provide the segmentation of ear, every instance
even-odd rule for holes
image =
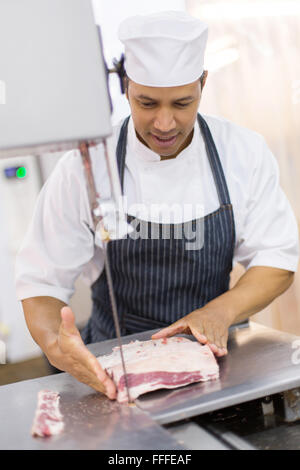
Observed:
[[[203,74],[204,76],[203,75],[202,86],[202,91],[205,85],[208,74],[208,72],[206,69]]]
[[[125,91],[125,95],[128,101],[129,101],[128,89],[129,81],[127,77],[125,75],[123,78],[124,89]]]

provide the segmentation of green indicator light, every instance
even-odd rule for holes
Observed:
[[[27,171],[25,167],[19,167],[16,172],[16,174],[17,178],[21,179],[25,178],[25,177],[27,173]]]

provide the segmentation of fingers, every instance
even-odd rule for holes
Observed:
[[[212,350],[211,351],[218,357],[221,357],[227,354],[227,348],[224,348],[220,346],[220,343],[218,338],[213,340],[207,342],[208,347]]]
[[[206,344],[217,357],[223,356],[228,353],[226,348],[227,342],[227,338],[228,334],[223,332],[223,330],[216,328],[216,325],[206,320],[205,322],[199,322],[190,324],[190,329],[195,338],[202,344]]]
[[[228,353],[227,348],[228,331],[227,329],[223,330],[216,329],[214,333],[214,337],[215,339],[214,343],[217,348],[216,356],[220,357],[225,355]]]
[[[69,307],[63,307],[61,310],[61,325],[60,325],[58,342],[60,349],[67,362],[67,368],[64,369],[72,375],[78,380],[105,394],[112,399],[116,398],[116,389],[115,384],[102,368],[95,356],[91,353],[85,345],[76,326],[74,314]]]
[[[216,356],[220,357],[227,354],[226,344],[227,340],[222,339],[219,333],[215,331],[215,325],[206,322],[194,324],[194,322],[186,321],[182,319],[152,335],[151,339],[157,339],[169,337],[178,334],[185,332],[191,333],[201,344],[207,344]]]
[[[215,331],[210,337],[209,335],[209,340],[208,345],[212,351],[217,357],[221,357],[227,354],[227,341],[228,340],[224,341],[224,334],[222,337],[221,334],[217,331]]]
[[[216,336],[215,333],[214,325],[213,325],[208,322],[205,325],[205,332],[207,340],[207,344],[208,346],[215,355],[219,355],[220,351],[219,352],[218,342],[217,334]]]
[[[151,337],[151,339],[157,339],[174,336],[175,335],[181,333],[186,329],[186,325],[181,321],[180,320],[154,334]]]
[[[228,338],[228,330],[226,330],[222,336],[221,334],[221,343],[223,354],[221,355],[225,355],[228,354],[227,346]]]
[[[76,353],[71,355],[71,359],[70,366],[68,372],[80,381],[86,384],[92,386],[96,390],[101,392],[107,395],[111,399],[116,398],[116,387],[113,381],[106,373],[102,368],[100,364],[95,357],[85,346],[77,348]]]
[[[62,318],[61,326],[65,331],[72,335],[73,334],[77,335],[79,332],[75,324],[75,317],[70,307],[64,306],[61,310],[61,320]]]
[[[207,342],[207,338],[203,333],[202,331],[191,326],[190,328],[193,335],[201,344],[206,344]]]
[[[94,355],[87,350],[87,348],[86,347],[87,353],[86,359],[87,361],[86,366],[90,371],[93,375],[94,374],[104,387],[105,388],[105,392],[108,397],[112,399],[116,397],[116,387],[113,381],[112,380],[102,368],[100,364]]]
[[[110,377],[106,373],[102,368],[100,364],[94,355],[88,350],[86,346],[82,342],[82,345],[78,345],[71,353],[71,356],[74,362],[81,366],[79,366],[81,373],[85,373],[93,382],[93,388],[106,394],[110,399],[114,399],[116,396],[116,387],[114,383]]]
[[[102,374],[97,375],[89,373],[89,371],[80,364],[74,367],[74,364],[71,369],[67,371],[72,375],[79,381],[88,385],[97,391],[105,394],[108,398],[112,399],[116,399],[116,389],[114,385],[106,381],[106,374],[104,380]],[[104,375],[106,373],[103,371]]]

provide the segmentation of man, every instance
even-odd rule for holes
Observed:
[[[201,343],[207,343],[216,356],[227,354],[228,326],[246,319],[266,306],[291,285],[298,260],[298,236],[296,222],[288,201],[280,188],[277,164],[261,136],[222,119],[197,114],[207,74],[202,68],[208,28],[200,21],[184,13],[166,12],[155,15],[129,18],[120,26],[119,35],[125,46],[126,92],[132,115],[113,130],[112,145],[116,151],[122,186],[128,205],[128,219],[136,229],[135,236],[109,243],[108,247],[115,293],[123,335],[158,328],[155,338],[182,333],[192,334]],[[18,296],[22,301],[29,330],[52,364],[112,398],[116,396],[114,385],[84,344],[114,337],[114,328],[103,261],[103,250],[95,247],[94,234],[81,162],[77,151],[72,151],[62,158],[41,192],[31,226],[18,257],[17,282]],[[73,313],[67,305],[78,274],[86,274],[92,286],[93,312],[81,336],[75,325]],[[96,184],[101,194],[106,194],[108,184],[101,145],[91,151]],[[247,270],[234,288],[228,291],[232,261],[241,263]],[[167,208],[174,206],[193,208],[190,212],[173,212]],[[159,236],[149,236],[154,225]],[[191,243],[190,233],[196,234],[196,244]],[[160,210],[151,212],[153,205]]]

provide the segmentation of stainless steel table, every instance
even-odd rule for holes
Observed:
[[[64,449],[73,450],[88,450],[171,449],[178,450],[184,448],[167,431],[152,420],[146,413],[134,406],[121,405],[94,391],[89,387],[78,382],[67,373],[54,374],[56,375],[16,383],[0,387],[0,449],[17,449],[60,450]],[[65,423],[65,429],[62,434],[46,438],[33,438],[30,433],[32,423],[37,402],[37,392],[42,389],[51,389],[59,392],[61,396],[60,407]]]
[[[104,449],[115,450],[134,449],[179,450],[184,448],[184,444],[180,443],[161,425],[178,421],[215,410],[300,386],[300,364],[294,364],[292,360],[295,356],[294,341],[298,338],[251,322],[249,327],[231,331],[228,345],[229,355],[218,360],[220,367],[220,377],[217,381],[190,385],[184,388],[151,392],[135,401],[137,406],[120,405],[95,392],[90,388],[78,382],[68,374],[63,373],[3,386],[0,387],[0,449]],[[46,388],[58,391],[61,396],[61,410],[65,418],[65,430],[61,435],[43,439],[31,437],[30,431],[37,402],[37,391]],[[96,355],[107,354],[117,343],[116,339],[91,345],[89,349]],[[124,343],[136,339],[145,340],[151,337],[152,331],[125,337]]]
[[[216,381],[195,384],[172,391],[161,390],[141,397],[136,401],[138,406],[142,409],[148,411],[153,419],[161,424],[169,423],[230,406],[295,388],[300,386],[300,355],[298,364],[293,363],[297,359],[294,341],[298,340],[298,350],[300,350],[300,342],[299,337],[285,333],[251,322],[247,328],[235,329],[230,333],[228,345],[229,354],[218,359],[220,370],[220,378]]]

